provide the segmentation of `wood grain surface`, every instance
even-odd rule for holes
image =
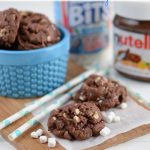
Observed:
[[[19,138],[12,142],[8,140],[8,134],[15,130],[17,128],[31,118],[32,118],[32,114],[30,114],[25,117],[24,117],[1,131],[1,134],[5,139],[19,150],[47,150],[49,149],[47,145],[48,144],[40,144],[39,140],[37,139],[33,139],[29,136],[32,131],[42,127],[40,124],[36,125],[32,128],[26,132],[21,136]],[[150,124],[148,125],[144,125],[136,128],[130,131],[116,136],[111,139],[108,140],[102,144],[89,149],[90,150],[102,150],[109,147],[125,142],[137,137],[150,133]],[[5,98],[4,97],[0,97],[0,121],[20,110],[20,109],[24,107],[25,104],[31,101],[33,101],[33,99],[24,99],[24,100]],[[71,61],[69,61],[67,77],[67,80],[69,80],[79,74],[83,72],[84,70],[83,68],[77,65]],[[57,145],[55,148],[52,149],[57,150],[62,150],[64,149],[58,142]],[[45,130],[45,134],[49,136],[48,133],[47,134]]]

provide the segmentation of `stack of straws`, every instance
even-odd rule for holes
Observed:
[[[50,112],[68,102],[75,92],[77,92],[81,86],[81,82],[83,81],[89,76],[94,73],[99,73],[97,74],[105,75],[107,70],[99,71],[96,70],[98,69],[91,69],[93,70],[89,70],[78,76],[65,84],[44,96],[39,99],[34,101],[32,104],[27,106],[21,110],[17,112],[11,116],[0,122],[0,130],[10,125],[19,119],[37,109],[44,105],[52,100],[53,100],[51,104],[51,105],[44,109],[45,110],[41,112],[28,121],[17,129],[8,135],[8,137],[10,140],[14,140],[21,135],[30,128],[36,124],[39,123],[40,120],[47,116]],[[64,95],[64,92],[68,92],[66,93]],[[67,90],[72,89],[69,91]]]
[[[56,109],[64,104],[69,101],[72,96],[78,91],[81,86],[81,83],[89,76],[94,73],[102,75],[104,75],[108,74],[108,68],[100,71],[99,71],[96,69],[89,70],[80,75],[68,82],[62,86],[58,88],[37,100],[35,100],[32,104],[27,106],[21,110],[11,116],[0,122],[0,130],[10,125],[19,119],[44,105],[48,102],[52,101],[51,105],[46,108],[41,112],[28,121],[24,124],[8,135],[8,138],[12,141],[14,140],[25,132],[30,128],[36,124],[40,122],[39,121],[48,115],[55,109]],[[137,98],[137,94],[130,90],[131,89],[127,87],[128,92],[129,92]],[[141,96],[139,99],[140,103],[141,101]],[[122,83],[125,87],[126,85]],[[68,91],[69,90],[71,91]],[[65,93],[66,92],[68,93]]]

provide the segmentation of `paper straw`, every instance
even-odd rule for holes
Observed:
[[[128,86],[129,87],[125,86],[127,89],[127,90],[131,95],[132,96],[136,98],[140,103],[143,103],[149,106],[150,106],[148,102],[147,103],[147,99],[146,101],[145,98],[139,93],[135,91],[130,87]]]
[[[149,106],[150,106],[150,104],[146,101],[148,100],[144,100],[146,99],[139,93],[133,90],[130,86],[125,84],[126,83],[120,80],[118,80],[114,77],[110,77],[113,79],[117,81],[122,85],[125,87],[126,87],[126,88],[129,94],[130,92],[131,96],[135,97],[138,101],[138,102],[143,103]]]
[[[21,126],[13,132],[12,133],[8,135],[8,138],[12,141],[14,140],[21,135],[30,128],[36,124],[40,122],[39,121],[45,117],[45,116],[49,115],[52,110],[56,109],[65,103],[70,100],[70,99],[73,95],[73,94],[78,91],[81,86],[81,84],[79,85],[74,88],[69,92],[66,94],[65,94],[59,98],[55,100],[53,100],[52,104],[48,107],[44,109],[44,110],[34,117]]]
[[[6,127],[14,122],[19,119],[33,111],[39,107],[43,105],[47,102],[51,100],[57,96],[58,96],[64,92],[65,92],[74,86],[78,84],[84,80],[90,75],[96,72],[97,70],[95,69],[91,69],[93,70],[89,70],[85,72],[68,82],[62,86],[56,89],[48,94],[37,100],[30,105],[17,112],[4,120],[0,122],[0,130]],[[102,74],[106,73],[105,72],[105,70],[99,72]]]

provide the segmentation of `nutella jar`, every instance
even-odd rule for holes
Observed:
[[[114,64],[117,71],[126,76],[132,78],[139,80],[148,81],[150,81],[150,3],[148,2],[115,2],[114,7],[115,15],[113,24],[114,26],[114,31],[113,36],[114,42],[115,60]]]

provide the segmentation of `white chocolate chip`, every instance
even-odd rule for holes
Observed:
[[[51,36],[48,36],[47,39],[48,43],[49,42],[52,40]]]
[[[56,118],[56,117],[52,117],[52,118],[55,122]]]
[[[78,124],[80,122],[80,118],[78,116],[74,116],[73,118]]]
[[[66,118],[67,118],[66,114],[64,113],[63,112],[63,117]]]
[[[16,18],[15,14],[13,14],[12,17],[13,20],[17,19]]]
[[[42,129],[38,129],[36,132],[36,133],[39,137],[43,134],[43,130]]]
[[[56,30],[55,26],[52,24],[51,26],[54,31]]]
[[[103,101],[104,100],[99,100],[98,104],[99,102],[101,104]]]
[[[40,22],[42,23],[46,23],[47,21],[47,20],[43,18]]]
[[[113,122],[120,122],[121,118],[120,120],[120,116],[116,116],[113,118]]]
[[[40,139],[40,143],[44,144],[45,142],[46,144],[48,139],[47,136],[40,136],[39,141]]]
[[[37,138],[36,139],[38,138],[38,134],[35,132],[31,132],[30,136],[33,138]]]
[[[0,30],[0,37],[3,37],[5,34],[7,32],[5,28],[4,28]]]
[[[100,132],[100,135],[104,136],[104,137],[110,134],[110,129],[108,127],[104,127]]]
[[[20,14],[22,16],[27,16],[29,14],[27,12],[21,11]]]
[[[128,107],[127,103],[122,103],[118,106],[120,107],[118,108],[125,109]]]
[[[75,114],[78,115],[79,115],[80,111],[79,109],[75,109]]]
[[[51,147],[52,148],[56,146],[56,138],[48,138],[48,147]]]
[[[99,97],[95,100],[99,101],[101,99]]]
[[[98,113],[96,111],[93,116],[95,119],[98,119],[99,117]]]
[[[95,83],[99,82],[101,79],[102,78],[98,77],[95,79]]]
[[[85,97],[81,96],[78,98],[83,101],[85,100]]]

